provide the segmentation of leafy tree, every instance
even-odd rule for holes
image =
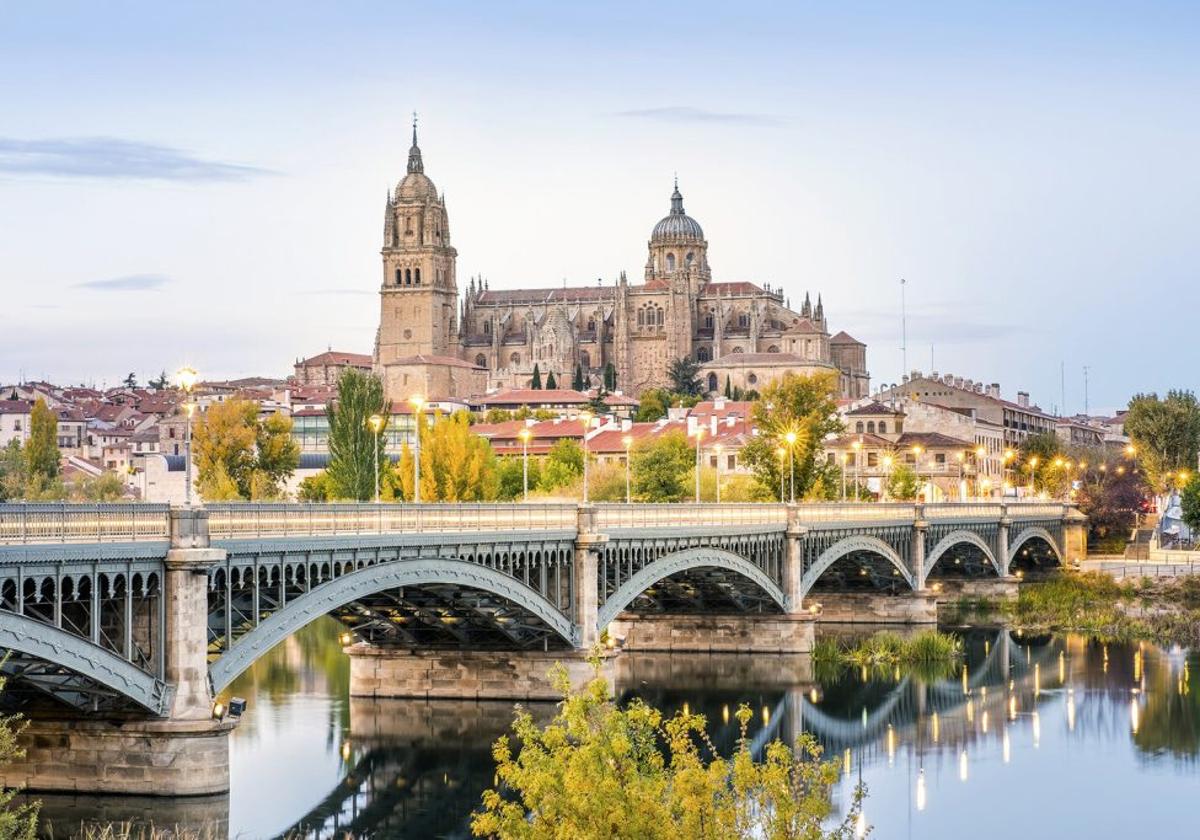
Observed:
[[[165,370],[162,370],[157,378],[150,380],[148,386],[156,390],[164,390],[169,386],[170,381]]]
[[[558,385],[553,371],[550,371],[547,377],[546,384],[546,389],[550,390],[557,389]]]
[[[373,499],[377,480],[382,484],[390,468],[386,450],[386,435],[391,406],[384,398],[382,381],[373,374],[347,368],[339,378],[337,398],[326,407],[329,429],[328,489],[330,498],[365,501]],[[385,422],[378,434],[370,427],[370,417],[378,414]]]
[[[724,389],[724,395],[728,400],[733,398],[731,383],[731,378],[729,374],[727,374]]]
[[[121,500],[125,494],[125,484],[120,475],[111,471],[107,471],[95,477],[87,477],[77,482],[74,488],[74,495],[81,500],[92,502],[115,502]]]
[[[134,389],[138,387],[137,381],[135,373],[131,372],[124,379],[123,383],[126,388]]]
[[[49,482],[60,476],[60,455],[57,443],[57,417],[42,398],[38,398],[32,408],[30,422],[30,435],[24,446],[26,482],[32,484]]]
[[[299,447],[291,437],[292,419],[277,413],[260,422],[258,404],[247,400],[234,399],[212,405],[194,424],[193,449],[197,470],[197,484],[203,498],[212,501],[241,499],[256,500],[278,498],[283,481],[294,472],[299,460]]]
[[[538,390],[542,390],[542,379],[539,364],[535,362],[530,385],[531,389]]]
[[[607,362],[604,367],[603,380],[604,389],[610,392],[616,390],[617,386],[617,374],[615,366],[612,362]]]
[[[671,395],[663,389],[648,389],[641,394],[638,410],[635,416],[636,422],[653,422],[666,416],[671,400]]]
[[[488,440],[471,432],[468,411],[459,411],[449,416],[435,415],[431,424],[421,431],[420,442],[421,474],[421,501],[484,501],[497,499],[500,491],[499,465]],[[403,499],[415,499],[413,451],[405,444],[397,469],[399,486]]]
[[[1193,474],[1187,484],[1182,488],[1181,495],[1182,518],[1192,532],[1194,537],[1200,533],[1200,474]]]
[[[676,394],[689,396],[702,394],[702,386],[698,375],[699,369],[699,363],[689,357],[680,357],[671,362],[668,369],[668,375],[671,391]]]
[[[524,460],[522,456],[510,456],[499,460],[499,483],[498,498],[502,500],[519,500],[523,497],[524,485]],[[541,460],[532,456],[528,460],[528,486],[531,493],[538,488],[541,475]]]
[[[300,483],[297,492],[298,500],[305,502],[325,502],[330,500],[330,483],[327,470],[304,478]]]
[[[913,468],[902,462],[896,461],[890,472],[887,481],[887,499],[898,501],[908,501],[916,499],[921,487],[921,481]]]
[[[492,408],[485,413],[484,421],[490,424],[494,424],[509,421],[515,419],[512,411],[504,409]]]
[[[543,464],[537,487],[543,491],[553,491],[568,486],[581,477],[583,469],[583,450],[579,443],[570,438],[563,438],[552,447]]]
[[[1102,461],[1090,461],[1088,470],[1083,476],[1075,501],[1082,513],[1088,517],[1089,540],[1101,550],[1121,550],[1135,525],[1138,512],[1149,491],[1144,472],[1126,469],[1116,460]]]
[[[1183,469],[1195,469],[1200,448],[1200,405],[1192,391],[1170,390],[1164,400],[1154,394],[1138,394],[1130,401],[1123,427],[1131,439],[1151,487],[1157,493],[1164,493],[1170,486],[1169,473]]]
[[[26,464],[21,442],[13,438],[0,452],[0,502],[18,500],[24,497],[26,478]]]
[[[586,387],[584,380],[584,376],[581,364],[577,364],[575,370],[572,382],[572,389],[582,392]]]
[[[694,452],[685,433],[678,431],[639,440],[630,451],[633,493],[638,500],[646,502],[672,502],[682,500],[688,493],[689,478],[694,467]]]
[[[17,789],[0,789],[0,837],[4,840],[34,840],[37,834],[38,803],[18,805],[12,805]],[[19,715],[2,715],[0,719],[0,766],[24,757],[24,751],[16,740],[24,725]],[[0,675],[0,694],[4,689],[6,679]]]
[[[790,470],[794,470],[796,498],[832,498],[836,468],[819,457],[823,439],[842,430],[842,425],[836,415],[837,374],[830,372],[810,375],[787,374],[766,386],[761,397],[752,405],[751,416],[759,431],[742,450],[742,459],[753,471],[759,486],[759,494],[765,498],[778,497],[781,476],[790,488]],[[777,449],[788,449],[787,434],[794,434],[795,440],[791,447],[791,458],[778,456]]]
[[[720,757],[707,737],[705,716],[679,711],[670,718],[638,699],[624,705],[616,703],[596,664],[597,676],[583,689],[573,692],[565,670],[560,664],[550,674],[563,699],[546,727],[537,726],[527,709],[518,708],[512,732],[521,749],[515,753],[507,735],[493,745],[497,787],[483,792],[483,808],[471,818],[475,836],[513,840],[556,840],[560,838],[739,840],[766,838],[805,840],[850,840],[861,817],[865,788],[858,784],[840,822],[825,828],[832,814],[832,791],[841,774],[837,762],[822,761],[822,748],[810,733],[799,736],[793,749],[777,740],[766,746],[761,762],[753,757],[748,729],[753,713],[744,703],[736,712],[740,732],[731,758]]]
[[[1027,482],[1032,475],[1034,491],[1058,497],[1065,493],[1070,481],[1070,473],[1065,464],[1069,457],[1060,438],[1051,431],[1030,436],[1024,440],[1018,451],[1017,472],[1017,482]],[[1057,465],[1056,461],[1062,461],[1064,465]]]

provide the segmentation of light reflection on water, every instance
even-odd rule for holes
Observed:
[[[836,800],[845,803],[859,777],[869,786],[865,812],[877,838],[998,838],[1060,836],[1177,836],[1199,782],[1200,702],[1190,683],[1200,657],[1147,645],[1104,645],[1077,637],[1022,637],[995,629],[964,632],[966,668],[945,673],[839,671],[815,674],[805,657],[622,654],[617,687],[622,697],[640,696],[668,712],[684,708],[707,715],[711,738],[721,751],[731,749],[738,733],[732,711],[747,702],[754,712],[749,735],[760,745],[775,737],[791,739],[801,725],[814,732],[845,772]],[[333,620],[321,620],[292,637],[236,681],[229,691],[251,702],[231,742],[232,788],[229,796],[175,803],[188,821],[205,812],[228,824],[231,837],[269,837],[303,826],[329,837],[334,826],[360,837],[469,837],[468,815],[494,777],[489,745],[510,723],[512,703],[371,699],[347,697],[348,668]],[[109,817],[146,812],[145,802],[110,797],[47,803],[73,818],[100,809]],[[158,801],[158,823],[172,805]],[[548,716],[553,706],[541,704],[535,712]]]

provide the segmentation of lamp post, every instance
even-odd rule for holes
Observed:
[[[426,398],[419,394],[414,394],[410,399],[410,404],[414,410],[415,425],[414,446],[414,484],[413,503],[420,503],[420,483],[421,477],[420,466],[421,456],[420,452],[423,421],[423,412]]]
[[[780,490],[780,502],[782,505],[785,501],[785,474],[783,468],[783,461],[786,451],[784,447],[781,446],[776,448],[776,453],[779,460]]]
[[[368,418],[368,423],[374,434],[374,499],[377,505],[380,501],[380,484],[379,461],[379,436],[384,424],[383,416],[377,414],[373,414]]]
[[[1010,448],[1005,450],[1003,457],[1003,476],[1002,495],[1006,496],[1009,489],[1014,489],[1015,496],[1015,488],[1012,488],[1012,483],[1009,478],[1011,468],[1010,464],[1016,457],[1016,452]]]
[[[787,444],[789,459],[789,496],[791,504],[795,504],[795,487],[794,464],[794,448],[797,438],[795,431],[788,431],[785,436]]]
[[[185,431],[185,503],[190,507],[192,503],[192,469],[191,446],[191,424],[195,406],[191,399],[192,392],[198,379],[198,372],[190,366],[184,366],[176,372],[176,382],[185,395],[185,412],[186,416]]]
[[[959,467],[958,488],[958,492],[959,502],[966,501],[965,474],[965,466],[966,452],[958,452],[956,458]]]
[[[695,431],[696,443],[695,482],[695,503],[699,504],[700,500],[700,481],[701,459],[701,444],[704,432],[704,427],[698,425]]]
[[[579,414],[583,429],[582,436],[583,460],[583,483],[582,500],[584,504],[588,504],[588,464],[589,458],[588,441],[587,437],[592,417],[591,412],[584,411]]]
[[[851,446],[854,453],[853,457],[855,465],[855,483],[854,487],[855,491],[856,501],[860,499],[860,493],[859,489],[860,481],[860,452],[863,446],[861,439],[852,442]]]
[[[714,450],[716,454],[716,503],[719,504],[721,500],[721,460],[723,448],[719,443],[714,446]]]
[[[982,498],[981,487],[981,465],[986,465],[987,461],[986,454],[986,449],[982,445],[975,448],[975,470],[976,496]],[[987,484],[990,488],[990,479]]]
[[[919,485],[921,484],[920,463],[920,457],[924,449],[918,444],[912,446],[912,451],[914,455],[914,471],[918,480]],[[930,501],[928,498],[926,501]]]
[[[1029,459],[1030,472],[1029,487],[1029,494],[1032,498],[1035,492],[1035,475],[1037,466],[1039,462],[1038,456],[1034,456]]]
[[[849,460],[849,453],[842,452],[839,459],[841,463],[840,471],[841,495],[841,501],[846,503],[847,493],[846,472]]]
[[[625,467],[626,505],[631,504],[631,447],[633,440],[632,436],[628,435],[624,435],[621,440],[625,450]]]
[[[523,446],[523,501],[528,502],[528,445],[531,435],[529,428],[527,427],[520,430],[518,434]]]

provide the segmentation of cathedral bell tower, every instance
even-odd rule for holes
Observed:
[[[670,212],[654,226],[648,246],[649,253],[645,273],[646,282],[657,280],[669,281],[686,277],[691,293],[696,294],[711,281],[711,272],[707,259],[707,244],[701,227],[695,219],[686,214],[676,178],[671,200]]]
[[[457,323],[458,301],[455,271],[456,251],[451,245],[445,201],[429,177],[425,175],[421,151],[417,143],[416,120],[414,115],[412,144],[408,156],[407,173],[386,200],[382,254],[383,274],[380,296],[380,320],[375,352],[377,370],[416,356],[457,356]]]

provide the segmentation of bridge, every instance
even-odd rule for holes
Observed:
[[[165,743],[202,742],[213,774],[196,773],[190,761],[173,762],[177,777],[158,781],[181,793],[219,789],[222,762],[214,731],[226,732],[233,723],[213,720],[213,698],[265,652],[320,615],[333,615],[347,628],[345,641],[352,658],[352,693],[380,696],[497,696],[545,696],[545,668],[555,660],[586,670],[583,655],[610,629],[621,628],[628,646],[657,647],[653,626],[671,628],[674,649],[807,651],[811,646],[813,605],[841,593],[920,594],[941,579],[994,579],[1075,559],[1084,551],[1082,516],[1056,503],[623,505],[517,504],[277,504],[173,508],[155,505],[0,505],[0,647],[6,648],[7,701],[23,704],[36,720],[74,715],[60,730],[83,747],[86,732],[104,733],[116,761],[124,748],[106,726],[121,720],[123,738],[158,736]],[[150,777],[127,768],[91,788],[116,792],[143,788]],[[46,779],[29,771],[22,780],[36,785],[83,784],[84,779]],[[33,749],[25,767],[40,763]]]

